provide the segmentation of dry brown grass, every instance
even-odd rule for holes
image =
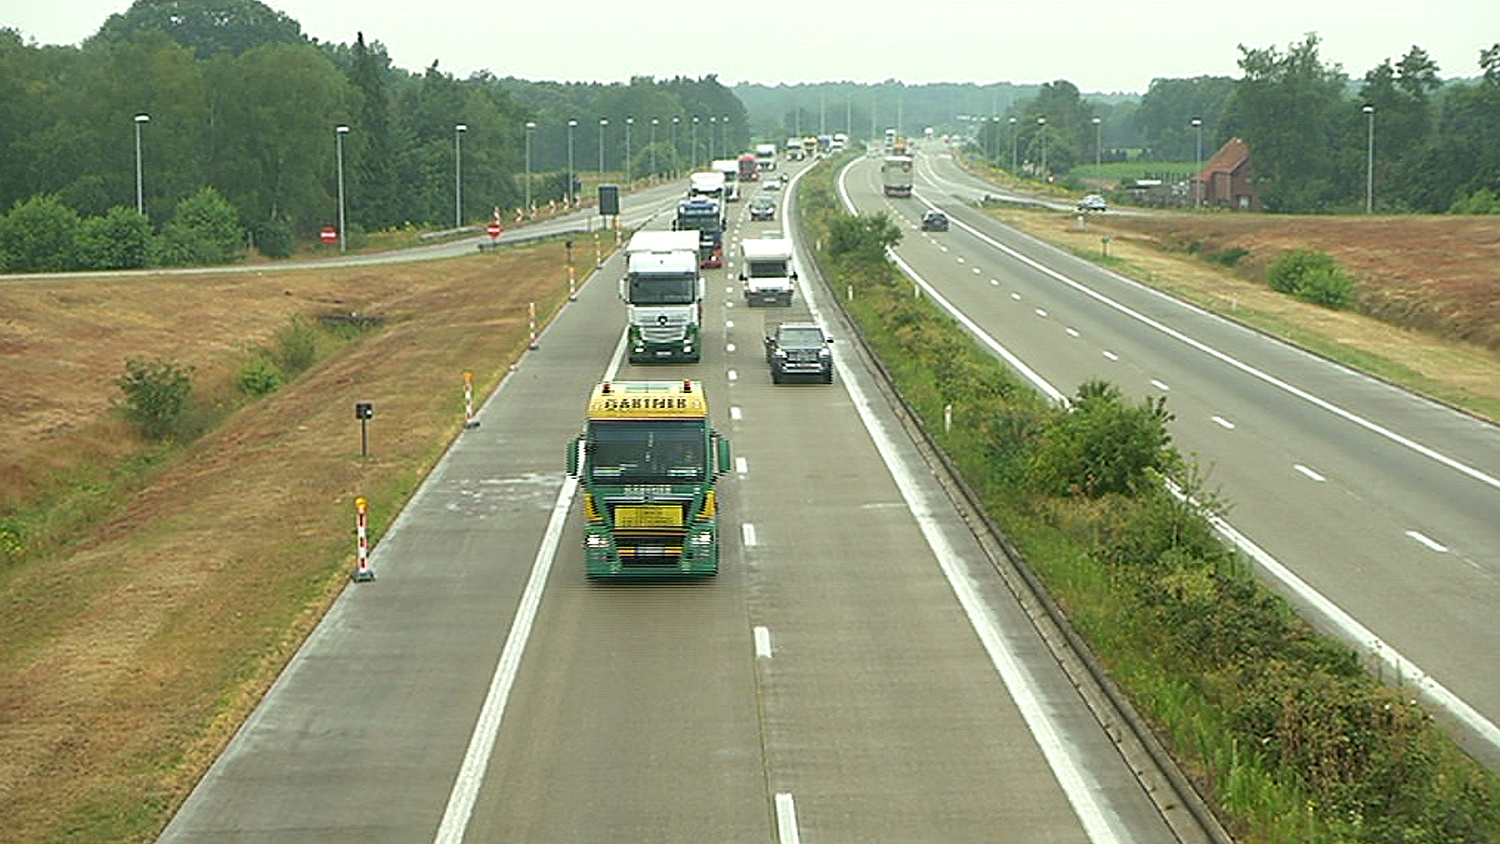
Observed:
[[[196,368],[195,382],[218,391],[245,359],[297,316],[348,310],[385,316],[386,324],[200,440],[66,552],[0,571],[0,811],[7,841],[149,841],[345,583],[352,546],[352,498],[364,494],[372,501],[372,526],[382,526],[462,425],[462,372],[476,372],[476,396],[486,395],[526,345],[527,303],[534,301],[545,319],[566,296],[562,245],[555,244],[455,260],[366,269],[0,282],[0,407],[0,479],[11,502],[80,463],[115,461],[140,448],[109,411],[126,357],[165,357]],[[370,460],[361,460],[352,403],[375,401]]]
[[[1100,256],[1103,235],[1109,235],[1108,252],[1121,272],[1213,310],[1490,419],[1500,421],[1500,272],[1500,219],[1480,217],[1300,217],[1242,214],[1091,215],[1082,231],[1074,214],[1004,210],[992,212],[1007,223],[1079,254]],[[1271,291],[1265,282],[1267,265],[1289,248],[1326,251],[1355,276],[1360,312],[1327,310]],[[1237,247],[1250,252],[1231,270],[1200,256]]]

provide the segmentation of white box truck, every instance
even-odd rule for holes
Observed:
[[[705,284],[699,271],[699,232],[694,230],[677,231],[638,231],[626,246],[627,273],[620,283],[620,296],[627,304],[629,327],[629,358],[631,363],[666,362],[698,362],[701,358],[701,318]]]
[[[779,237],[747,238],[742,241],[743,263],[740,279],[744,284],[744,294],[747,305],[769,305],[790,306],[793,293],[793,284],[798,277],[794,267],[792,243],[790,239]]]

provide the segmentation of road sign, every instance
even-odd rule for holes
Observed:
[[[491,222],[487,227],[487,233],[492,241],[498,240],[503,231],[502,225],[498,222]]]
[[[321,242],[330,245],[336,243],[338,239],[336,230],[331,226],[322,228],[320,235]]]

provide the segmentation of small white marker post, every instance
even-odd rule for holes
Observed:
[[[355,500],[357,540],[357,564],[352,576],[353,581],[359,583],[368,582],[375,580],[375,575],[368,562],[367,517],[367,503],[365,498],[358,496]]]
[[[536,350],[540,347],[537,339],[536,322],[536,307],[534,302],[529,303],[528,318],[530,340],[529,345],[529,350]]]
[[[464,427],[466,430],[479,427],[480,423],[475,417],[473,407],[472,384],[472,372],[464,372],[464,381],[465,417]]]

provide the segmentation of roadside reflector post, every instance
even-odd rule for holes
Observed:
[[[357,543],[357,564],[351,578],[356,582],[368,582],[375,580],[375,574],[369,565],[368,556],[367,517],[367,503],[365,498],[358,496],[355,500]]]
[[[953,414],[953,405],[949,403],[945,405],[944,412],[944,426],[945,434],[951,433]]]
[[[1101,236],[1101,249],[1103,257],[1108,257],[1108,249],[1110,241],[1110,236],[1106,234]]]
[[[529,333],[530,337],[529,350],[536,350],[540,347],[537,339],[536,320],[536,307],[534,302],[529,303],[528,316]]]
[[[593,233],[594,248],[596,264],[596,269],[602,268],[602,257],[600,249],[599,234],[596,229]]]
[[[480,423],[475,417],[473,407],[472,382],[472,372],[464,372],[464,381],[465,419],[464,427],[466,430],[479,427]]]
[[[361,458],[368,458],[368,441],[367,428],[368,422],[373,416],[373,402],[355,402],[355,417],[361,422]]]
[[[575,268],[570,264],[568,267],[568,301],[576,301],[576,285]]]

